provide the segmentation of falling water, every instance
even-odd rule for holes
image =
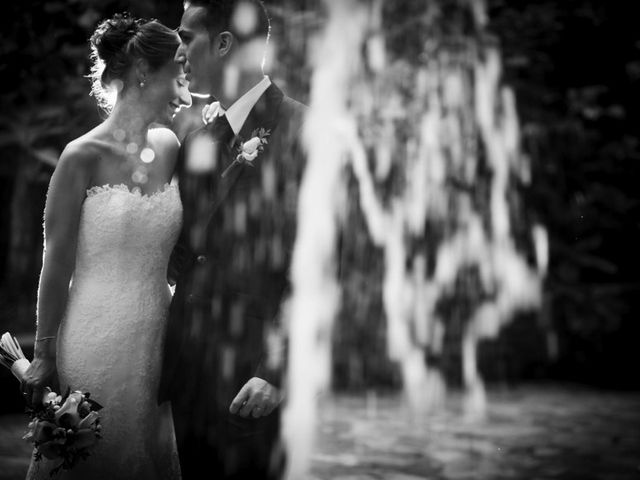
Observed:
[[[405,30],[422,34],[419,56],[390,48],[395,36],[406,33],[402,25],[388,25],[388,9],[402,10],[382,1],[324,0],[329,17],[315,53],[311,89],[311,109],[305,132],[309,156],[300,198],[298,235],[293,264],[293,294],[290,321],[289,395],[284,422],[284,435],[289,453],[288,479],[303,478],[312,452],[320,395],[329,385],[331,327],[340,301],[334,267],[337,232],[342,228],[348,243],[351,224],[341,226],[339,213],[354,207],[361,211],[370,237],[384,259],[383,302],[387,328],[387,350],[390,359],[398,364],[409,406],[418,413],[440,404],[446,392],[445,381],[436,359],[443,355],[445,332],[454,318],[463,327],[458,338],[467,414],[481,419],[486,407],[485,389],[477,364],[477,346],[482,339],[495,338],[518,310],[538,308],[547,259],[547,234],[543,226],[522,224],[526,209],[517,188],[530,182],[528,158],[519,149],[519,132],[514,93],[502,83],[499,45],[486,33],[486,10],[483,0],[427,2],[419,15],[406,11],[405,26],[418,22],[421,28]],[[356,179],[358,206],[347,205],[338,201],[350,175]],[[525,225],[525,241],[517,241],[515,225]],[[446,21],[462,28],[445,31]],[[458,15],[450,14],[454,4]]]
[[[315,55],[323,61],[318,62],[312,79],[311,108],[304,129],[304,138],[309,150],[306,169],[299,197],[298,228],[292,266],[293,293],[289,316],[293,320],[289,322],[290,356],[287,405],[283,421],[284,436],[289,454],[287,478],[294,479],[302,478],[313,446],[314,430],[318,416],[317,408],[319,395],[327,388],[330,372],[330,353],[331,327],[338,303],[338,285],[331,264],[335,258],[337,223],[341,185],[340,175],[346,152],[346,139],[355,126],[350,120],[347,104],[353,65],[358,62],[358,46],[362,40],[363,30],[351,27],[353,21],[363,26],[364,22],[352,1],[331,2],[333,20],[328,24],[324,39]],[[340,36],[341,43],[330,40]]]

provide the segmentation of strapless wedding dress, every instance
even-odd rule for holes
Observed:
[[[81,213],[75,270],[71,285],[67,310],[58,334],[57,359],[61,388],[90,392],[92,398],[104,407],[100,412],[103,438],[99,440],[90,456],[55,478],[93,480],[107,479],[112,480],[180,479],[180,471],[170,407],[168,403],[157,406],[157,392],[160,375],[162,346],[171,294],[167,281],[168,259],[181,229],[182,209],[177,186],[167,184],[159,191],[148,196],[122,185],[95,187],[88,191]],[[44,460],[32,461],[26,479],[49,479],[49,470],[60,462]]]

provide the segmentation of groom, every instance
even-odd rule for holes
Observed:
[[[178,269],[176,290],[170,310],[159,399],[172,401],[183,478],[276,479],[282,475],[284,458],[279,436],[283,352],[279,325],[288,289],[288,270],[294,242],[297,195],[304,164],[298,139],[305,107],[285,95],[262,70],[270,29],[267,11],[260,0],[195,0],[186,2],[179,32],[182,41],[175,58],[182,64],[193,93],[212,95],[218,100],[211,123],[188,135],[181,148],[177,170],[184,212],[183,229],[170,266]]]

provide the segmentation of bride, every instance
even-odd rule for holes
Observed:
[[[103,105],[107,104],[106,87],[117,90],[117,98],[107,119],[91,131],[67,144],[51,179],[44,214],[45,249],[39,287],[34,358],[21,388],[28,402],[41,402],[45,385],[87,392],[105,408],[101,411],[102,439],[98,441],[92,454],[69,471],[62,471],[62,478],[105,479],[180,479],[179,467],[169,403],[157,406],[156,397],[166,316],[171,296],[167,281],[168,258],[180,231],[182,209],[176,185],[171,182],[180,143],[168,128],[151,128],[152,124],[168,124],[181,106],[191,104],[182,68],[172,60],[180,41],[176,33],[157,21],[137,20],[125,14],[103,21],[91,37],[93,92]],[[59,462],[44,459],[31,462],[27,479],[45,479]]]

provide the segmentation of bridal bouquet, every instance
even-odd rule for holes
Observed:
[[[28,426],[28,430],[23,439],[33,444],[35,449],[34,457],[37,462],[44,457],[48,459],[60,459],[61,463],[50,472],[51,476],[55,475],[61,468],[67,470],[74,467],[79,460],[87,458],[90,454],[92,448],[101,437],[100,415],[98,411],[103,407],[90,398],[90,394],[68,389],[64,396],[59,395],[47,387],[47,393],[43,396],[42,404],[28,410],[32,419]]]
[[[62,397],[47,387],[41,404],[26,409],[31,418],[23,439],[34,445],[34,457],[37,462],[43,458],[58,460],[62,462],[49,473],[53,476],[62,469],[69,470],[80,460],[89,456],[92,448],[101,437],[100,416],[98,412],[103,407],[91,398],[90,394],[68,389]],[[10,370],[21,382],[30,363],[26,358],[16,338],[6,332],[0,339],[0,363]]]

